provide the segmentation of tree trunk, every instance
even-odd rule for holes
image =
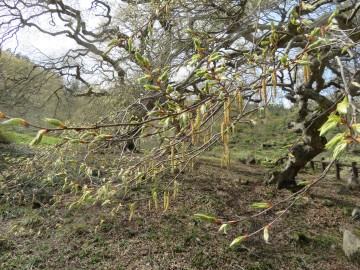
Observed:
[[[293,125],[304,134],[302,140],[296,143],[290,152],[288,156],[284,166],[278,170],[273,171],[270,175],[268,183],[277,185],[278,188],[290,188],[288,189],[296,188],[295,178],[299,171],[310,161],[319,154],[323,152],[325,148],[326,141],[325,137],[320,137],[318,130],[327,119],[328,113],[314,112],[309,120],[302,125],[301,124]]]

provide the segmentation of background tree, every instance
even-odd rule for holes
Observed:
[[[281,187],[294,185],[296,174],[307,162],[324,150],[326,140],[319,136],[318,130],[345,95],[343,89],[354,89],[348,92],[353,99],[357,96],[358,71],[359,49],[359,3],[350,0],[336,1],[174,1],[124,1],[120,4],[96,0],[89,2],[87,6],[77,5],[70,1],[17,1],[5,0],[0,4],[2,43],[15,36],[21,29],[31,27],[51,36],[65,36],[78,43],[78,48],[72,48],[56,59],[48,59],[42,62],[42,67],[67,78],[75,78],[87,87],[86,91],[72,94],[84,96],[108,95],[108,87],[116,88],[134,84],[134,78],[140,78],[139,82],[143,87],[133,87],[140,90],[134,96],[140,97],[134,104],[119,110],[110,118],[105,119],[93,126],[73,129],[85,130],[116,126],[121,128],[113,139],[133,146],[134,139],[156,135],[167,141],[160,149],[156,149],[133,168],[130,178],[135,179],[141,173],[148,174],[150,170],[157,172],[168,168],[166,161],[170,152],[172,170],[185,166],[209,147],[222,139],[224,146],[223,165],[230,165],[229,140],[232,127],[238,124],[251,122],[249,116],[257,110],[264,114],[270,102],[277,101],[279,90],[286,94],[286,98],[298,106],[298,119],[292,126],[303,135],[288,152],[286,166],[272,173],[269,181]],[[155,159],[160,161],[143,172],[143,165]],[[215,123],[222,127],[218,133],[213,127]],[[89,73],[96,75],[94,80],[88,77]]]

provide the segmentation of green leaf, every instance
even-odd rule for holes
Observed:
[[[307,180],[303,181],[302,181],[295,183],[300,186],[304,186],[310,184],[311,182]]]
[[[217,52],[213,53],[210,57],[209,56],[208,63],[215,61],[220,60],[222,57],[219,52]]]
[[[306,66],[311,65],[311,61],[305,60],[297,60],[294,62],[300,65]]]
[[[269,230],[270,226],[268,225],[267,224],[264,228],[263,233],[263,238],[267,244],[268,242],[269,244]]]
[[[334,18],[338,15],[339,10],[337,8],[331,15],[328,20],[328,24],[330,24]]]
[[[320,34],[321,31],[319,27],[317,27],[313,29],[310,34],[310,37],[313,39]]]
[[[349,106],[348,98],[346,96],[342,102],[337,104],[337,111],[342,114],[346,114],[348,110]]]
[[[360,124],[353,124],[351,127],[353,130],[359,134],[360,134]]]
[[[291,15],[296,18],[299,16],[297,12],[296,12],[293,8],[290,12]]]
[[[202,69],[199,69],[195,71],[195,76],[200,77],[204,76],[204,74],[209,70],[206,68]]]
[[[345,133],[340,133],[336,134],[325,146],[325,149],[330,149],[335,148],[343,139],[344,141],[344,137]]]
[[[108,43],[108,47],[115,45],[119,43],[119,40],[117,39],[113,39]]]
[[[138,80],[139,83],[142,84],[148,82],[149,79],[148,76],[143,76],[145,77],[142,77],[139,79]]]
[[[174,87],[173,87],[170,85],[168,85],[166,89],[166,93],[168,94],[174,91]]]
[[[84,139],[90,137],[96,136],[99,135],[94,132],[88,132],[84,133],[81,137],[81,139]]]
[[[231,242],[230,247],[235,247],[242,243],[242,242],[248,238],[248,236],[244,235],[246,236],[241,236],[236,238]]]
[[[280,60],[282,64],[285,64],[287,62],[288,56],[286,53],[284,56],[282,56]]]
[[[130,51],[131,52],[133,47],[132,44],[132,39],[128,39],[127,42],[128,47],[128,51]]]
[[[247,58],[251,60],[253,59],[253,55],[252,55],[248,53],[243,53],[243,55]]]
[[[217,223],[221,222],[216,218],[211,216],[209,216],[202,214],[194,214],[194,215],[196,219],[211,223]]]
[[[222,224],[219,229],[218,231],[223,233],[226,234],[227,234],[227,230],[229,226],[229,224]]]
[[[0,123],[0,125],[5,126],[9,126],[22,125],[27,126],[28,124],[28,122],[23,119],[19,118],[12,118],[10,119]]]
[[[199,39],[197,38],[196,38],[192,41],[194,41],[195,50],[200,50],[201,48],[201,44]]]
[[[335,148],[333,154],[333,158],[336,159],[346,148],[348,144],[347,145],[347,141],[345,141],[343,142],[338,144]]]
[[[319,130],[320,132],[320,136],[324,136],[327,133],[335,128],[341,121],[341,120],[340,116],[335,115],[331,115],[327,118],[329,119],[321,126]]]
[[[166,81],[169,77],[170,75],[168,71],[166,71],[157,79],[161,82],[162,82]]]
[[[139,52],[135,52],[135,57],[139,63],[143,64],[144,63],[144,59]]]
[[[162,89],[159,87],[161,86],[156,86],[148,84],[145,84],[144,87],[145,89],[153,91],[158,90]]]
[[[253,208],[260,209],[267,208],[271,207],[271,204],[269,203],[253,203],[255,204],[251,204],[250,207]]]
[[[326,43],[327,42],[323,39],[321,39],[317,40],[317,41],[313,43],[308,46],[308,49],[314,49]]]
[[[101,135],[96,136],[92,142],[103,141],[110,139],[114,138],[113,137],[112,135],[101,134]]]
[[[149,60],[141,55],[139,52],[135,52],[135,56],[136,60],[146,68],[149,68],[150,64]]]
[[[35,146],[39,144],[40,144],[41,141],[43,137],[43,135],[47,133],[49,131],[45,129],[44,129],[42,130],[41,130],[38,132],[36,137],[30,142],[30,146]]]
[[[360,88],[360,84],[357,82],[354,81],[350,83],[356,87]]]
[[[310,12],[316,9],[317,8],[313,5],[302,2],[301,1],[301,6],[302,10],[306,11],[310,11]]]
[[[49,124],[60,128],[65,129],[67,128],[62,122],[56,119],[50,118],[44,118],[44,121]]]

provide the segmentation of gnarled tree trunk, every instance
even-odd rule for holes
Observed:
[[[326,120],[329,113],[327,112],[314,112],[311,116],[304,124],[298,124],[293,127],[304,134],[301,140],[295,144],[291,150],[283,167],[271,173],[268,182],[271,184],[275,184],[279,188],[292,188],[296,187],[295,177],[302,168],[310,161],[319,154],[323,152],[325,148],[326,140],[324,137],[320,137],[318,130]]]

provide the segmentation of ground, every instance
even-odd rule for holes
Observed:
[[[211,215],[224,220],[240,219],[248,217],[260,210],[253,209],[248,206],[256,202],[275,202],[289,196],[292,192],[264,185],[264,175],[266,168],[260,165],[250,166],[235,162],[230,169],[221,168],[218,162],[208,159],[200,159],[194,172],[181,174],[179,196],[171,201],[169,210],[164,213],[148,207],[148,202],[138,201],[134,218],[129,222],[129,212],[127,204],[114,211],[116,205],[96,206],[84,206],[70,210],[62,205],[43,205],[39,208],[33,209],[33,205],[0,205],[0,269],[260,269],[359,269],[348,261],[342,251],[342,228],[350,228],[359,225],[359,221],[351,220],[351,211],[355,205],[360,205],[359,191],[345,189],[345,180],[339,181],[331,173],[305,196],[280,220],[270,227],[270,243],[265,243],[261,233],[235,248],[229,248],[229,244],[235,237],[250,233],[271,221],[277,215],[273,213],[253,219],[249,219],[236,226],[229,228],[227,236],[218,232],[219,226],[196,220],[193,214],[200,213]],[[303,171],[300,177],[305,180],[315,180],[319,172],[314,173],[310,171]]]

